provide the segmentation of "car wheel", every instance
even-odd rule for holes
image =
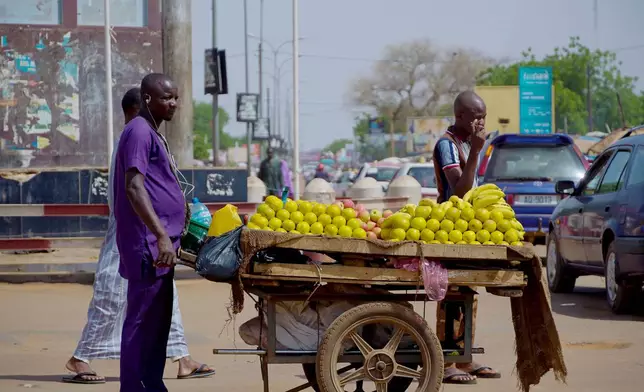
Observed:
[[[632,312],[637,295],[638,286],[630,286],[627,282],[618,280],[619,272],[619,262],[613,241],[609,246],[605,256],[605,274],[606,296],[607,302],[612,311],[617,314],[622,314]]]
[[[567,271],[559,251],[558,242],[554,233],[550,233],[548,240],[546,266],[547,279],[550,290],[554,293],[569,293],[573,291],[576,283],[577,276],[573,275],[568,271]]]

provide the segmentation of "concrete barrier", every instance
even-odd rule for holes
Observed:
[[[359,199],[373,199],[382,198],[385,196],[382,187],[375,179],[370,177],[366,177],[358,181],[350,187],[347,193],[348,197],[354,200]]]
[[[326,181],[319,178],[311,180],[304,189],[303,200],[315,201],[319,203],[330,204],[336,201],[335,195],[335,191],[331,185]]]
[[[247,178],[248,202],[251,203],[262,203],[263,199],[267,194],[267,190],[265,184],[257,177],[253,175]]]
[[[422,197],[422,188],[419,182],[414,178],[410,176],[405,175],[397,178],[392,181],[389,186],[387,193],[387,197],[408,197],[408,203],[413,204],[418,204]]]

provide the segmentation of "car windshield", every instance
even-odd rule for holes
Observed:
[[[367,170],[365,177],[370,177],[374,179],[379,182],[390,182],[396,173],[398,169],[397,168],[381,167],[377,168],[373,167]]]
[[[580,157],[575,152],[571,145],[534,145],[508,144],[497,146],[494,150],[485,173],[485,181],[548,181],[569,180],[578,181],[585,175],[585,169]]]
[[[436,181],[434,168],[429,166],[420,166],[418,167],[411,167],[407,174],[417,180],[423,188],[436,188]]]

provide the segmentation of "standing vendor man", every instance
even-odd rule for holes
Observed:
[[[171,324],[173,305],[173,277],[177,251],[186,220],[186,202],[177,177],[177,168],[165,139],[158,130],[163,121],[170,121],[177,109],[178,89],[167,75],[153,73],[144,77],[141,84],[142,105],[138,115],[127,124],[121,136],[116,156],[114,191],[115,200],[116,238],[120,259],[119,274],[128,281],[126,313],[122,331],[120,365],[120,392],[168,391],[163,381],[167,345]]]
[[[487,113],[485,103],[478,95],[471,91],[466,91],[459,94],[455,100],[454,109],[455,122],[438,141],[435,146],[433,157],[439,195],[438,203],[448,200],[453,195],[463,197],[468,191],[477,186],[476,173],[478,161],[478,156],[484,145],[486,137],[484,126]],[[445,363],[444,383],[461,384],[475,384],[477,377],[484,378],[500,378],[500,374],[489,367],[474,362],[465,364]],[[444,304],[438,304],[437,331],[440,338],[445,341],[446,312]],[[455,327],[455,331],[459,331],[459,336],[454,337],[457,341],[463,338],[464,328]],[[476,296],[473,308],[473,335],[475,329],[476,307]],[[460,324],[457,320],[450,319],[448,322]]]

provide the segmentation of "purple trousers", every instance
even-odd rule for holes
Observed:
[[[173,271],[157,278],[154,274],[149,274],[141,280],[128,280],[127,305],[121,340],[120,378],[120,392],[168,392],[163,380],[166,357],[166,350],[171,323],[173,302]]]

